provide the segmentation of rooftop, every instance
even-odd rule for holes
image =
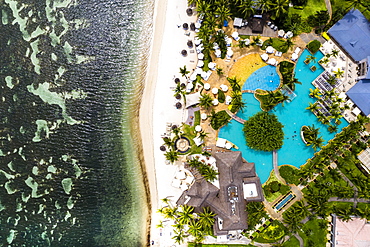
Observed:
[[[360,61],[370,55],[370,48],[369,44],[370,36],[370,23],[358,9],[352,9],[340,20],[328,30],[328,34],[356,61]]]
[[[361,80],[355,85],[347,92],[347,96],[360,108],[363,113],[367,116],[370,114],[370,80],[364,80],[366,79],[362,80]]]
[[[366,219],[363,219],[352,217],[350,221],[345,222],[335,217],[335,222],[334,220],[335,225],[334,240],[333,247],[345,246],[346,247],[363,247],[370,246],[370,224],[368,224]]]

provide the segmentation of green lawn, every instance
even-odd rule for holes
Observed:
[[[284,194],[288,193],[289,189],[290,190],[288,186],[284,184],[283,184],[279,181],[275,175],[274,171],[272,170],[269,177],[268,181],[265,182],[263,187],[266,188],[268,184],[269,184],[274,181],[276,181],[281,185],[281,189],[278,191],[274,193],[267,193],[266,189],[264,189],[264,193],[265,197],[268,202],[272,202],[278,198],[278,197],[283,195]]]
[[[275,243],[288,233],[288,231],[284,225],[280,222],[278,220],[274,220],[269,226],[259,233],[256,234],[256,238],[253,239],[253,241],[261,243]]]
[[[349,1],[345,0],[331,0],[331,2],[333,13],[338,9],[342,9],[346,10],[349,9],[351,3]],[[370,20],[370,10],[365,8],[366,7],[360,6],[358,8],[367,19]],[[365,2],[365,0],[362,1]]]
[[[322,219],[317,219],[315,218],[310,220],[304,224],[301,231],[299,231],[299,234],[302,238],[304,242],[304,246],[307,247],[311,246],[320,247],[325,247],[327,242],[327,237],[326,239],[327,232],[326,227],[327,229],[327,224],[326,226],[327,221]]]
[[[292,14],[298,14],[302,16],[302,19],[306,19],[308,16],[313,15],[318,11],[324,10],[328,10],[326,8],[325,1],[323,0],[308,0],[307,3],[307,5],[301,10],[302,9],[289,8],[289,13],[290,17]]]
[[[295,247],[299,246],[299,242],[297,238],[295,236],[291,236],[288,241],[283,244],[283,247]]]

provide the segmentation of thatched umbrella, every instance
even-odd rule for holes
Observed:
[[[187,87],[186,86],[185,83],[181,83],[180,87],[183,88]]]
[[[162,151],[166,151],[166,147],[162,145],[161,147],[160,145],[160,150]]]
[[[179,127],[176,125],[172,125],[171,129],[172,127],[172,131],[173,130]]]
[[[189,27],[190,26],[186,23],[183,23],[183,27],[186,31]]]
[[[175,80],[175,83],[179,83],[180,81],[180,79],[179,78],[175,78],[174,82]]]
[[[181,52],[182,56],[187,56],[187,51],[186,50],[182,50]]]
[[[190,16],[193,14],[193,10],[190,8],[189,7],[186,11],[187,15]]]
[[[182,104],[179,102],[176,103],[176,108],[179,109],[182,107]]]
[[[190,25],[190,29],[191,31],[195,31],[196,28],[194,23],[191,23]]]
[[[190,39],[189,41],[188,39],[187,44],[189,48],[193,48],[193,43]]]
[[[180,98],[181,100],[181,95],[179,94],[178,94],[174,97],[179,100]]]

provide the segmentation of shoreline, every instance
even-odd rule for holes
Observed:
[[[151,230],[154,224],[152,215],[155,208],[157,208],[157,191],[155,170],[153,140],[153,131],[152,127],[153,115],[153,105],[155,89],[157,81],[157,72],[158,74],[157,66],[159,58],[160,49],[162,42],[161,31],[162,33],[165,25],[165,14],[168,0],[164,0],[162,1],[154,1],[153,30],[149,54],[147,71],[144,82],[141,103],[140,101],[139,116],[139,125],[138,127],[140,131],[142,153],[141,158],[142,158],[141,162],[144,184],[146,190],[148,206],[148,210],[146,230],[146,240],[148,245],[150,244]]]

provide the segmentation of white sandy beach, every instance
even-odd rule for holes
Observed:
[[[154,241],[154,246],[173,246],[174,242],[171,238],[173,235],[170,225],[162,229],[155,228],[161,219],[160,215],[156,212],[158,208],[162,206],[160,199],[167,197],[171,199],[175,202],[182,192],[180,189],[171,186],[172,179],[178,168],[177,166],[171,165],[166,165],[165,160],[164,153],[159,149],[163,142],[161,135],[166,132],[166,124],[169,123],[180,125],[186,118],[186,112],[182,109],[176,109],[173,89],[176,85],[173,78],[179,77],[182,83],[186,80],[179,73],[179,68],[186,65],[188,71],[192,71],[196,64],[197,60],[196,53],[190,53],[187,45],[187,41],[194,38],[194,32],[190,32],[190,36],[185,35],[185,32],[181,25],[185,22],[189,24],[196,21],[195,15],[189,17],[186,13],[187,5],[187,0],[182,0],[170,1],[166,0],[156,1],[154,17],[154,32],[151,49],[149,65],[140,111],[140,127],[144,153],[144,157],[148,176],[150,190],[152,211],[151,220],[150,242]],[[188,50],[188,56],[184,57],[179,53],[184,49]]]

